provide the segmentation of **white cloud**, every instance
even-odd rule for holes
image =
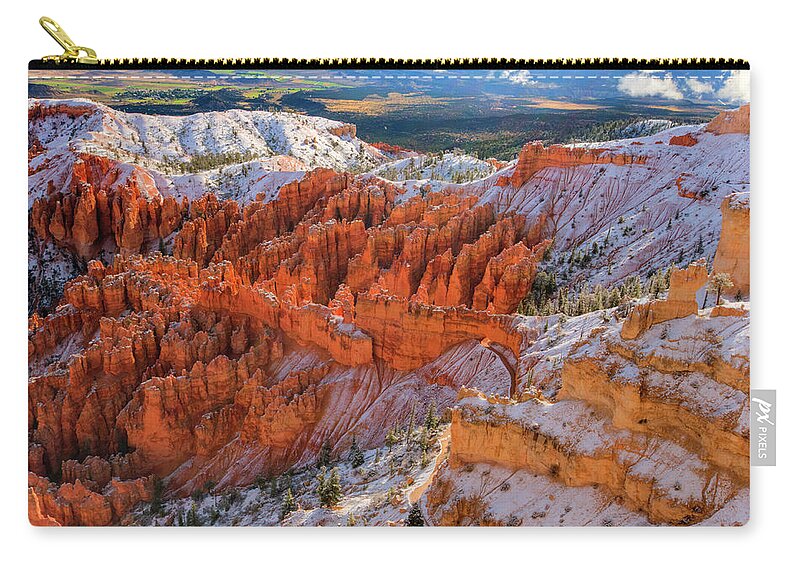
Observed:
[[[501,73],[500,78],[505,79],[509,79],[513,83],[523,84],[536,83],[531,78],[531,73],[527,70],[520,70],[514,71],[510,70],[506,70]]]
[[[736,103],[748,102],[750,99],[750,78],[749,71],[745,70],[733,70],[723,84],[716,94],[718,98],[724,101]]]
[[[624,93],[635,97],[650,96],[655,96],[670,99],[683,99],[683,95],[678,88],[671,75],[667,74],[662,77],[658,77],[650,73],[636,72],[624,76],[619,80],[618,89]]]
[[[689,77],[686,81],[686,84],[690,91],[695,95],[700,95],[712,93],[714,89],[711,83],[707,83],[699,80],[693,77]]]

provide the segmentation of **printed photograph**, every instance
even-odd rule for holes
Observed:
[[[749,519],[750,427],[750,87],[746,70],[263,69],[52,69],[28,71],[28,516],[35,526],[740,526]]]

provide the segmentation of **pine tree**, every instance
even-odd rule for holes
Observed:
[[[360,466],[364,463],[364,453],[358,445],[355,436],[353,435],[348,459],[354,469]]]
[[[619,287],[614,287],[611,291],[608,298],[607,305],[609,307],[615,307],[619,305],[622,299],[621,293]]]
[[[343,495],[340,478],[338,470],[335,467],[331,472],[328,482],[328,506],[333,507],[341,501]]]
[[[164,484],[162,479],[156,476],[153,483],[153,493],[150,505],[150,511],[152,515],[160,515],[163,508],[163,498]]]
[[[332,448],[330,442],[326,439],[323,444],[318,458],[317,465],[318,467],[329,466],[332,461]]]
[[[728,273],[717,273],[712,275],[709,281],[709,289],[716,294],[716,305],[720,305],[721,295],[724,290],[733,286],[734,285]]]
[[[284,496],[282,504],[281,511],[280,519],[282,520],[290,513],[296,510],[297,506],[292,491],[291,486],[289,486]]]
[[[203,488],[206,493],[213,497],[214,501],[214,507],[217,508],[217,498],[213,491],[216,485],[216,481],[210,480],[204,484]]]
[[[410,510],[408,516],[406,520],[406,526],[425,526],[425,522],[420,508],[419,503],[415,503]]]
[[[319,498],[322,505],[324,506],[326,502],[327,492],[327,469],[324,465],[320,470],[316,477],[318,483],[316,492]]]
[[[263,475],[258,475],[255,480],[255,483],[259,490],[262,492],[266,491],[267,487],[267,481]]]
[[[187,514],[186,519],[186,526],[202,526],[201,522],[198,515],[197,509],[197,505],[194,501],[191,508]]]
[[[698,240],[695,247],[695,256],[698,257],[702,255],[704,250],[704,245],[703,241],[702,234],[698,236]]]
[[[357,523],[354,515],[352,512],[348,514],[347,525],[348,527],[352,527],[357,526]]]
[[[387,448],[388,446],[390,453],[394,445],[398,443],[400,439],[398,435],[395,427],[391,427],[387,434],[384,441]]]
[[[274,475],[270,479],[270,495],[273,499],[277,497],[279,493],[279,489],[277,479]]]
[[[339,474],[336,468],[332,469],[329,476],[326,467],[322,467],[321,471],[317,476],[318,485],[317,492],[321,505],[328,508],[335,506],[342,499],[342,489]]]
[[[439,419],[436,413],[436,409],[433,402],[431,402],[428,407],[424,424],[426,429],[430,432],[434,432],[438,427],[439,423]]]

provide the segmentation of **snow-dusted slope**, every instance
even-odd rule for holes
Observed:
[[[80,154],[91,154],[141,166],[150,173],[161,193],[193,197],[202,192],[220,190],[225,197],[252,199],[252,194],[261,190],[268,195],[293,177],[265,177],[266,172],[296,172],[310,170],[317,167],[361,171],[375,167],[386,160],[382,153],[355,137],[355,126],[322,118],[289,113],[234,110],[204,113],[179,117],[125,113],[88,100],[30,100],[29,105],[29,141],[36,154],[30,160],[29,201],[42,195],[50,184],[59,190],[70,182],[72,165]]]
[[[332,465],[340,475],[343,493],[342,501],[333,509],[321,507],[318,495],[317,468],[312,466],[277,479],[274,486],[265,480],[261,486],[254,485],[217,491],[216,495],[205,493],[186,498],[169,500],[164,503],[161,513],[154,516],[150,505],[143,505],[130,516],[126,523],[132,525],[180,526],[194,508],[199,526],[402,526],[415,499],[436,467],[435,457],[442,451],[443,437],[438,431],[430,436],[435,443],[424,455],[417,446],[403,443],[364,452],[364,464],[354,468],[345,456]],[[281,518],[284,499],[290,487],[296,504],[296,508]]]
[[[391,181],[422,180],[431,180],[451,182],[467,182],[485,177],[493,173],[495,169],[491,164],[471,155],[449,152],[441,155],[407,157],[380,166],[371,172],[376,175]]]
[[[616,138],[624,139],[654,135],[666,129],[679,125],[672,121],[664,119],[644,119],[633,123],[619,130],[616,134]]]
[[[500,181],[514,173],[515,163],[489,177],[463,186],[464,191],[480,195],[481,203],[494,203],[499,211],[524,213],[532,224],[544,220],[546,234],[555,238],[555,257],[550,267],[567,279],[563,282],[615,283],[632,274],[644,275],[674,263],[680,265],[701,257],[713,257],[721,228],[720,206],[725,196],[734,192],[749,191],[749,134],[715,134],[704,131],[705,124],[672,128],[648,137],[582,145],[593,149],[605,149],[604,155],[626,155],[634,158],[631,164],[589,164],[577,166],[542,168],[518,188]],[[568,260],[573,250],[583,255],[592,249],[595,243],[601,252],[584,265],[569,267]],[[689,134],[698,141],[694,146],[669,145],[671,138]]]
[[[171,176],[171,185],[168,190],[172,194],[195,199],[210,191],[215,193],[220,199],[232,199],[245,204],[254,200],[258,192],[264,192],[266,201],[274,199],[280,187],[292,181],[301,179],[305,173],[305,166],[297,160],[282,156],[268,159],[251,161],[224,167],[219,169],[190,174]]]
[[[63,116],[55,115],[31,125],[31,132],[47,149],[69,143],[77,150],[121,159],[137,157],[144,165],[157,168],[164,159],[182,161],[198,156],[230,153],[251,154],[259,158],[283,155],[295,157],[310,168],[322,166],[342,170],[379,164],[382,159],[380,153],[356,137],[354,126],[320,117],[278,112],[233,110],[202,113],[186,116],[147,115],[117,111],[99,103],[79,100],[30,100],[29,105],[59,106],[63,105],[82,106],[90,109],[89,113],[75,120],[74,125],[65,126]]]
[[[452,183],[466,183],[477,180],[483,179],[495,172],[495,167],[490,163],[473,156],[461,153],[449,152],[438,155],[420,155],[405,157],[383,165],[372,170],[370,174],[401,184],[405,192],[398,198],[401,201],[424,192],[435,192]]]

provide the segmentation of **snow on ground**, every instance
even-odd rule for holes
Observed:
[[[722,506],[735,489],[732,480],[723,474],[714,475],[719,492],[712,497],[705,497],[712,467],[699,457],[682,446],[670,440],[614,427],[610,419],[580,400],[563,400],[553,403],[532,399],[517,402],[494,404],[480,397],[474,396],[461,399],[457,404],[465,421],[483,423],[495,426],[510,423],[522,426],[526,432],[541,434],[566,456],[595,457],[602,461],[612,458],[630,476],[652,483],[657,495],[686,504],[707,499],[717,508]]]
[[[418,154],[402,158],[375,168],[369,174],[397,183],[402,188],[402,193],[396,198],[396,202],[403,202],[414,196],[439,191],[454,184],[465,183],[485,178],[495,172],[495,166],[476,157],[458,152],[446,152],[448,153],[430,155]]]
[[[36,307],[53,307],[61,297],[65,283],[85,270],[73,254],[66,250],[58,247],[52,242],[42,242],[36,237],[30,237],[28,247],[28,279],[29,309]]]
[[[598,486],[568,487],[547,476],[534,474],[523,470],[512,470],[501,466],[478,463],[467,465],[457,470],[445,470],[440,473],[443,478],[453,480],[457,493],[438,511],[444,511],[461,498],[477,497],[485,506],[484,516],[496,523],[507,526],[644,526],[649,524],[645,515],[630,510]],[[480,521],[471,521],[474,525]]]
[[[202,526],[347,526],[348,522],[357,526],[402,526],[411,507],[410,495],[431,476],[440,447],[435,431],[431,437],[432,447],[424,454],[413,441],[408,445],[403,442],[394,445],[391,450],[387,447],[365,451],[363,465],[353,468],[346,457],[330,466],[337,470],[341,479],[343,497],[337,506],[330,508],[322,507],[317,493],[319,469],[314,465],[296,472],[291,471],[276,479],[277,492],[273,492],[268,476],[255,485],[215,490],[180,499],[165,500],[162,514],[153,517],[150,505],[141,505],[126,522],[133,525],[178,526],[179,512],[184,518],[194,505]],[[281,520],[282,505],[287,487],[291,487],[298,508]]]
[[[634,341],[622,341],[619,337],[620,327],[610,328],[607,340],[616,343],[630,342],[635,345],[637,351],[642,354],[689,362],[701,362],[712,356],[718,357],[737,368],[748,364],[750,359],[750,317],[722,316],[711,317],[712,306],[699,311],[697,316],[693,315],[657,324],[646,331]],[[741,308],[749,314],[750,302],[731,303],[731,306]]]
[[[679,125],[678,123],[665,119],[644,119],[635,122],[621,129],[615,134],[615,138],[626,139],[647,136],[656,134],[662,131]]]
[[[520,384],[524,386],[528,383],[542,391],[543,395],[550,399],[554,398],[561,386],[561,372],[565,358],[569,357],[577,344],[589,338],[592,330],[605,324],[606,318],[616,320],[612,311],[597,311],[570,318],[560,314],[543,317],[526,317],[522,326],[530,330],[531,334],[526,335],[527,341],[521,348],[518,368],[525,373],[520,376]]]
[[[650,357],[682,362],[702,363],[717,357],[734,368],[749,368],[750,323],[748,317],[711,317],[712,308],[708,307],[693,315],[656,324],[633,341],[621,340],[620,333],[624,319],[615,309],[596,311],[573,317],[567,317],[559,314],[546,317],[525,317],[522,326],[530,331],[520,353],[520,383],[523,387],[528,382],[549,398],[554,398],[561,386],[561,372],[565,360],[571,358],[592,357],[599,358],[608,363],[618,360],[621,366],[615,381],[624,381],[627,361],[609,352],[607,345],[621,345],[633,351],[642,358]],[[647,384],[664,392],[665,398],[670,392],[691,400],[693,408],[715,415],[726,415],[736,409],[746,409],[746,394],[702,375],[677,377],[652,371],[644,380]],[[749,313],[749,301],[730,304]],[[639,381],[640,370],[631,370],[632,380]]]
[[[414,373],[429,383],[453,386],[457,390],[462,386],[479,389],[483,394],[497,394],[504,395],[508,394],[511,382],[511,377],[497,354],[481,345],[478,341],[471,340],[459,344],[445,351],[441,356],[417,369]]]
[[[316,422],[313,434],[308,436],[311,447],[318,448],[323,434],[328,434],[334,449],[342,449],[349,445],[353,433],[368,447],[377,446],[394,423],[406,421],[413,406],[418,418],[432,402],[440,414],[455,402],[457,393],[462,386],[473,387],[485,392],[508,394],[511,378],[496,354],[474,341],[468,341],[450,348],[434,360],[414,371],[395,371],[385,366],[370,365],[353,368],[332,364],[320,387],[332,396],[326,401],[325,412]],[[293,371],[309,367],[309,361],[297,362],[292,358],[285,358],[280,368],[269,373],[278,379]],[[300,459],[301,463],[314,459],[306,453]],[[303,440],[297,443],[302,447],[307,443]],[[341,385],[329,390],[335,384]]]
[[[616,155],[623,154],[644,158],[644,164],[597,164],[566,168],[545,167],[519,188],[496,185],[500,175],[513,173],[514,164],[482,180],[462,185],[462,191],[479,195],[482,203],[493,203],[499,211],[523,213],[533,223],[543,214],[555,238],[555,256],[550,268],[560,273],[559,284],[586,282],[590,285],[618,283],[631,274],[645,275],[672,264],[683,265],[702,257],[713,258],[721,227],[720,206],[724,197],[732,193],[749,191],[749,136],[739,134],[715,135],[703,131],[704,124],[671,128],[643,138],[577,145],[605,149]],[[570,267],[567,261],[572,251],[587,253],[595,243],[602,250],[587,265]],[[671,137],[688,133],[696,137],[699,143],[691,147],[668,145]]]
[[[207,171],[194,174],[176,175],[169,180],[165,179],[161,189],[163,195],[172,195],[179,199],[185,196],[192,201],[210,191],[214,193],[221,199],[232,199],[244,204],[254,201],[259,193],[265,193],[264,201],[270,201],[276,198],[280,187],[293,181],[300,180],[305,174],[303,165],[297,162],[292,170],[282,170],[274,158],[262,161],[258,160],[224,167],[218,170]]]
[[[102,104],[80,100],[31,100],[29,104],[60,105],[79,105],[92,108],[92,113],[74,120],[62,115],[54,115],[31,123],[30,132],[46,148],[63,147],[69,143],[76,150],[125,160],[136,157],[149,168],[161,169],[165,160],[185,161],[193,157],[231,153],[250,154],[266,158],[277,155],[291,156],[303,162],[307,168],[326,167],[343,170],[376,166],[385,160],[380,152],[352,135],[354,128],[343,123],[319,117],[280,112],[234,110],[201,113],[185,116],[150,115],[116,111]]]
[[[560,444],[560,449],[582,455],[593,455],[604,452],[619,439],[618,431],[611,428],[608,421],[597,414],[592,408],[578,400],[566,400],[553,403],[535,400],[512,404],[490,405],[481,397],[469,397],[459,400],[458,406],[471,420],[519,424],[528,430],[537,432]]]
[[[730,199],[729,206],[732,209],[750,209],[750,192],[738,192],[730,195]]]
[[[749,488],[743,488],[718,511],[697,525],[698,526],[742,526],[748,522],[750,515],[750,492]]]
[[[468,182],[486,177],[495,171],[494,167],[489,163],[470,155],[460,153],[448,152],[441,155],[419,155],[400,159],[380,166],[372,170],[372,174],[376,175],[391,181],[404,181],[408,180],[421,181],[433,180],[458,183],[463,182]]]
[[[354,136],[355,126],[328,119],[291,113],[233,110],[182,116],[147,115],[121,112],[88,100],[43,100],[29,99],[29,107],[37,105],[69,107],[83,111],[75,116],[59,113],[29,121],[29,138],[36,143],[40,153],[29,161],[29,203],[46,192],[49,184],[57,190],[67,191],[71,178],[72,166],[80,152],[106,157],[143,168],[157,183],[160,192],[192,197],[204,191],[215,191],[247,201],[260,191],[270,194],[289,175],[267,175],[272,172],[304,172],[320,166],[343,171],[366,171],[383,163],[388,159],[375,148]]]

